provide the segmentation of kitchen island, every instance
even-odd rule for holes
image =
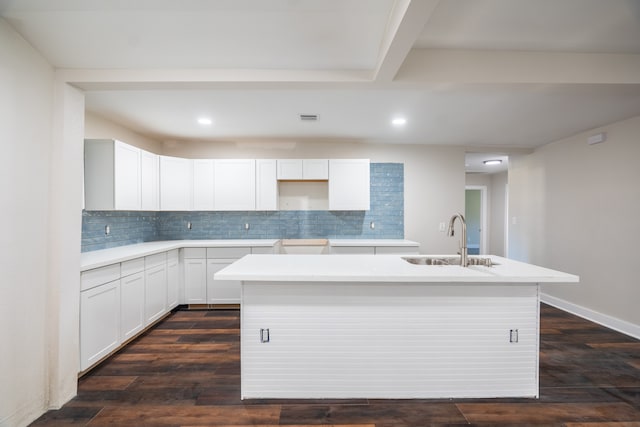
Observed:
[[[241,343],[241,398],[439,398],[538,397],[539,283],[575,283],[580,279],[576,276],[495,256],[490,256],[493,266],[415,265],[397,255],[248,255],[217,273],[215,280],[238,280],[242,283]]]

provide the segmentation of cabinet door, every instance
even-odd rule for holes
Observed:
[[[167,277],[166,264],[161,264],[145,270],[145,324],[149,325],[164,315],[167,311]]]
[[[121,309],[120,318],[120,333],[121,341],[123,342],[131,338],[144,328],[145,324],[145,276],[143,271],[122,278],[120,288],[120,305]]]
[[[206,294],[207,290],[206,285],[207,276],[206,269],[206,259],[196,259],[184,258],[184,286],[185,298],[184,302],[187,304],[206,304]]]
[[[116,280],[80,293],[80,369],[85,370],[118,347],[120,343],[120,280]]]
[[[303,159],[303,180],[328,180],[328,159]]]
[[[179,304],[180,269],[178,251],[177,249],[168,252],[167,259],[167,301],[168,309],[171,310]]]
[[[193,161],[193,210],[214,210],[214,159],[197,159]]]
[[[333,159],[329,161],[329,210],[370,210],[370,168],[368,159]]]
[[[278,198],[277,167],[277,161],[273,159],[263,159],[259,160],[256,160],[256,210],[263,211],[273,211],[278,210]]]
[[[178,211],[191,210],[192,188],[192,181],[191,160],[164,156],[160,156],[160,210]]]
[[[255,210],[256,204],[255,160],[251,159],[229,159],[227,160],[215,160],[214,175],[214,188],[215,210],[228,211],[236,211]]]
[[[299,180],[303,179],[303,161],[300,159],[282,159],[277,161],[277,180]]]
[[[240,281],[226,280],[214,280],[213,276],[217,272],[236,261],[235,259],[209,259],[207,262],[207,302],[210,304],[240,304]]]
[[[159,208],[159,156],[155,154],[142,150],[141,151],[140,165],[141,179],[141,210],[157,211]]]
[[[114,149],[114,164],[115,210],[140,210],[141,206],[140,173],[140,150],[137,148],[115,140]]]
[[[375,255],[388,255],[392,254],[397,255],[418,255],[419,251],[419,246],[376,246],[375,249]]]
[[[375,247],[371,246],[332,246],[330,250],[330,254],[338,254],[345,255],[343,254],[356,255],[363,255],[361,254],[374,255],[375,253]]]

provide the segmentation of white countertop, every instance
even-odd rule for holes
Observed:
[[[492,267],[471,266],[466,268],[455,265],[435,266],[410,264],[397,255],[248,255],[215,274],[214,279],[222,280],[300,282],[360,282],[451,283],[576,283],[580,280],[578,276],[495,256],[489,256],[496,265]]]
[[[149,242],[123,246],[101,250],[82,253],[80,271],[83,271],[154,254],[174,249],[189,247],[197,247],[201,248],[214,247],[268,247],[276,245],[279,239],[230,239],[228,240],[177,240]]]
[[[385,246],[414,247],[419,247],[419,243],[413,241],[401,239],[329,239],[329,245],[332,246],[360,247],[365,246],[376,246],[381,247]]]

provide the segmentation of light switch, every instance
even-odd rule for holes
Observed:
[[[268,328],[264,329],[260,329],[260,339],[261,343],[267,343],[270,341],[269,330]]]

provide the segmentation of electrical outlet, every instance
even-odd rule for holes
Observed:
[[[375,229],[375,222],[371,221],[370,223],[370,227],[371,229]]]
[[[439,231],[441,232],[445,232],[446,230],[446,223],[444,222],[440,222],[439,225]]]
[[[188,221],[186,225],[187,229],[191,230],[192,228],[192,222]]]
[[[244,229],[247,230],[251,229],[250,228],[250,224],[249,223],[245,223],[244,225]]]
[[[105,235],[110,235],[110,227],[111,226],[107,225],[105,227],[104,233],[105,231]]]

